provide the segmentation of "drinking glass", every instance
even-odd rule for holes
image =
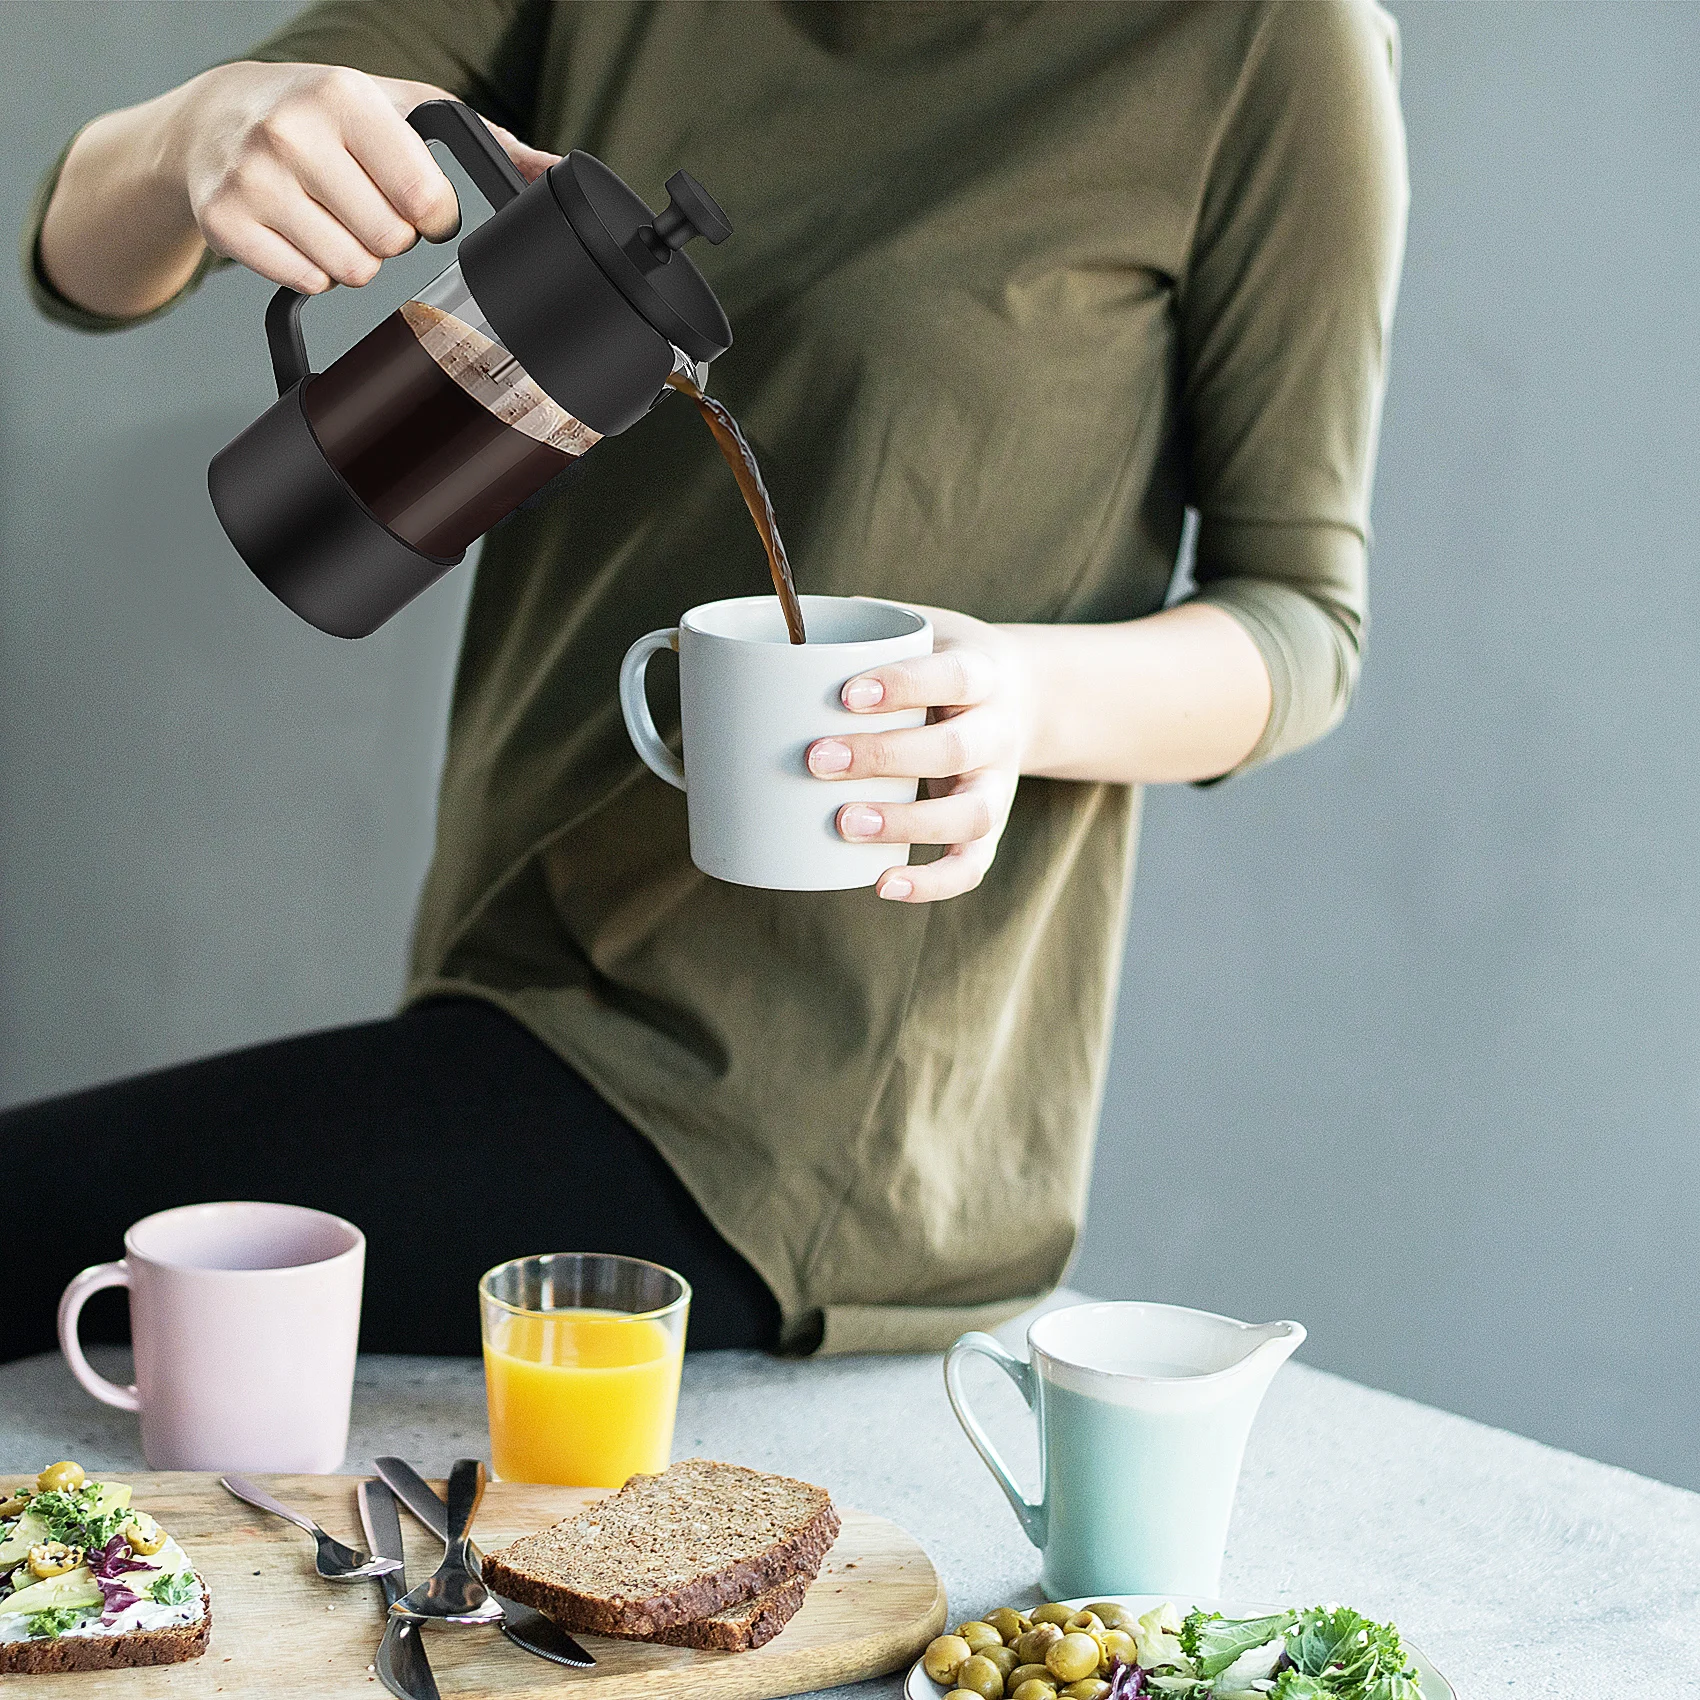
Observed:
[[[479,1284],[493,1471],[501,1479],[576,1486],[619,1488],[632,1474],[662,1472],[670,1458],[691,1289],[682,1276],[653,1262],[611,1254],[557,1253],[518,1258],[489,1270]]]

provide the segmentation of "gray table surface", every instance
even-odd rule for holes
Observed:
[[[1228,1546],[1223,1597],[1250,1601],[1345,1602],[1398,1623],[1467,1697],[1693,1696],[1700,1688],[1700,1496],[1306,1368],[1294,1361],[1279,1371],[1251,1437]],[[933,1355],[791,1361],[734,1352],[694,1355],[685,1368],[674,1456],[710,1455],[825,1483],[839,1500],[893,1519],[917,1535],[941,1570],[955,1622],[1001,1603],[1037,1600],[1037,1563],[1000,1494],[956,1426]],[[398,1453],[437,1475],[458,1455],[488,1455],[482,1377],[474,1360],[363,1358],[357,1379],[348,1472],[380,1453]],[[68,1455],[92,1469],[142,1468],[134,1419],[90,1401],[52,1355],[0,1367],[0,1468],[16,1472]],[[970,1385],[987,1426],[1017,1472],[1032,1482],[1033,1448],[1018,1395],[990,1366],[974,1365]],[[899,1678],[830,1692],[862,1700],[898,1695]],[[125,1355],[95,1351],[98,1368],[118,1378]]]

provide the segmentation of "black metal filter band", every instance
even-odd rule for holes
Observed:
[[[302,394],[308,379],[291,387],[253,423],[213,458],[208,471],[208,488],[217,516],[239,554],[263,585],[296,614],[327,634],[353,639],[368,635],[464,558],[440,559],[427,556],[405,543],[374,517],[324,457],[304,412]]]

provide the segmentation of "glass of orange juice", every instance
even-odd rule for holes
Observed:
[[[683,1277],[655,1263],[611,1254],[557,1253],[515,1259],[486,1272],[479,1284],[493,1471],[502,1480],[617,1488],[635,1473],[657,1473],[669,1465],[691,1289]]]

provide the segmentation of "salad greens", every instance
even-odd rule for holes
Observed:
[[[187,1570],[163,1574],[155,1579],[149,1591],[152,1599],[157,1603],[170,1606],[186,1603],[194,1597],[197,1587],[194,1576]]]
[[[100,1607],[92,1606],[65,1607],[46,1609],[25,1615],[23,1620],[30,1638],[56,1638],[67,1631],[100,1614]]]
[[[1419,1700],[1417,1674],[1393,1624],[1377,1624],[1349,1607],[1325,1606],[1254,1619],[1226,1620],[1218,1614],[1191,1613],[1182,1625],[1180,1640],[1197,1675],[1218,1697],[1237,1692],[1266,1693],[1274,1700]],[[1275,1655],[1265,1662],[1254,1655],[1264,1650]]]
[[[1139,1618],[1136,1664],[1113,1667],[1109,1700],[1343,1700],[1421,1700],[1417,1672],[1393,1624],[1378,1624],[1348,1607],[1324,1606],[1237,1620],[1195,1610],[1182,1621],[1168,1604]]]
[[[76,1489],[57,1489],[35,1494],[30,1498],[27,1509],[46,1524],[48,1539],[91,1549],[104,1548],[135,1514],[126,1506],[102,1509],[101,1483],[87,1482]]]

